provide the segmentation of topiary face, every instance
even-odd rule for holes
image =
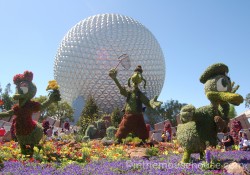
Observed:
[[[35,85],[31,82],[27,81],[22,81],[18,83],[17,82],[16,88],[16,92],[13,97],[14,100],[20,100],[18,101],[22,103],[20,104],[19,102],[19,105],[23,106],[26,102],[34,97],[36,93],[37,89]]]
[[[209,92],[210,91],[227,92],[231,92],[232,88],[231,85],[231,81],[229,77],[221,75],[219,75],[206,81],[205,86],[205,93]]]
[[[13,97],[14,100],[18,100],[19,104],[19,106],[23,106],[26,102],[34,97],[36,93],[37,89],[35,85],[35,84],[32,83],[33,77],[33,73],[29,71],[26,71],[22,74],[18,74],[13,77],[13,81],[15,85],[16,83],[16,92],[14,96]]]
[[[134,71],[134,73],[128,80],[128,85],[130,88],[130,80],[132,81],[133,85],[133,87],[138,87],[139,84],[143,81],[144,81],[144,90],[146,86],[146,80],[143,78],[142,73],[143,71],[141,65],[138,65]]]
[[[132,82],[134,87],[137,87],[142,81],[142,76],[140,72],[133,72],[135,73],[131,76],[131,80]]]
[[[239,88],[237,87],[236,89],[232,87],[232,83],[230,79],[227,75],[228,71],[229,71],[227,66],[225,64],[221,63],[217,63],[217,64],[212,65],[207,68],[200,78],[200,81],[205,84],[205,93],[208,99],[213,103],[221,104],[226,102],[230,103],[234,105],[238,105],[242,103],[244,98],[240,95],[235,93],[235,91]]]

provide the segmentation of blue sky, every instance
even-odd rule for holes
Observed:
[[[214,63],[223,62],[229,66],[229,74],[232,80],[239,84],[240,88],[237,92],[245,98],[246,94],[250,92],[249,68],[250,64],[250,0],[235,1],[231,0],[205,0],[201,1],[195,0],[159,0],[155,1],[151,0],[76,0],[72,1],[52,0],[34,1],[30,0],[16,1],[10,0],[8,1],[0,0],[0,82],[3,89],[7,83],[12,83],[12,89],[14,90],[12,79],[15,74],[22,73],[26,70],[31,70],[34,74],[34,82],[38,88],[37,96],[42,95],[47,95],[46,88],[47,82],[53,78],[54,59],[60,43],[67,31],[77,23],[86,18],[93,15],[105,13],[118,13],[124,15],[129,16],[138,21],[151,31],[158,41],[164,53],[166,65],[166,79],[161,93],[158,99],[164,102],[171,99],[177,100],[182,103],[192,104],[197,107],[209,104],[204,93],[204,87],[199,81],[199,77],[208,66]],[[236,108],[238,114],[245,111],[245,104],[242,104]]]

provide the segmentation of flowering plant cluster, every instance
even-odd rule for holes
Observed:
[[[52,80],[48,82],[48,85],[46,89],[47,91],[50,90],[58,90],[59,88],[59,86],[56,80]]]
[[[31,82],[33,79],[33,73],[29,71],[26,71],[22,74],[18,74],[13,77],[13,81],[15,85],[16,83],[16,86],[19,82],[23,81],[27,81]]]
[[[224,165],[234,162],[242,164],[245,169],[250,169],[250,154],[248,154],[244,151],[228,151],[224,152],[219,149],[213,148],[208,149],[206,157],[207,163],[200,160],[199,154],[192,154],[191,159],[192,163],[180,165],[182,154],[177,147],[178,143],[159,144],[154,150],[158,153],[145,159],[141,158],[130,158],[128,154],[128,150],[134,149],[135,145],[122,144],[118,145],[104,146],[101,141],[95,140],[85,143],[75,142],[72,137],[70,139],[58,141],[54,140],[47,140],[44,137],[41,142],[42,148],[35,147],[33,157],[31,158],[23,156],[21,153],[18,143],[13,141],[4,143],[0,143],[0,173],[7,174],[59,174],[207,174],[227,174],[227,172],[223,169]],[[3,162],[1,165],[1,159]]]

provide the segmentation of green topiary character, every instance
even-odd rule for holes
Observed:
[[[106,131],[107,138],[112,139],[116,138],[115,137],[115,134],[117,130],[118,129],[113,126],[111,126],[107,128]]]
[[[96,124],[97,130],[106,130],[105,121],[102,119],[100,119],[95,122]]]
[[[144,89],[146,85],[146,80],[143,78],[142,73],[143,71],[141,66],[140,65],[134,70],[134,74],[128,79],[128,86],[131,87],[130,84],[130,79],[132,82],[132,89],[128,90],[124,87],[122,87],[116,77],[117,75],[117,70],[112,68],[109,72],[109,76],[113,79],[120,91],[121,95],[125,96],[127,98],[125,108],[125,113],[117,131],[116,136],[118,138],[118,142],[120,142],[124,138],[131,132],[141,139],[144,140],[148,139],[149,136],[147,131],[145,122],[143,117],[142,104],[150,108],[155,108],[160,106],[161,102],[157,101],[157,96],[156,96],[151,100],[150,100],[141,92],[139,88],[139,84],[143,81],[144,81]]]
[[[200,153],[201,158],[203,158],[203,153],[208,143],[211,146],[217,146],[217,132],[227,132],[229,119],[228,117],[229,109],[230,109],[229,104],[238,105],[243,102],[243,97],[240,95],[235,93],[239,86],[234,87],[234,82],[231,83],[230,79],[227,75],[228,71],[228,67],[222,63],[218,63],[210,66],[205,71],[200,78],[201,83],[205,84],[205,93],[207,97],[211,103],[210,105],[201,107],[196,109],[194,106],[190,105],[185,106],[181,109],[180,118],[183,124],[179,124],[177,128],[177,139],[180,144],[184,149],[184,154],[181,162],[189,162],[191,153]]]
[[[38,144],[41,139],[43,135],[43,129],[41,125],[36,122],[32,120],[32,114],[36,112],[44,110],[48,106],[52,103],[60,100],[60,94],[58,88],[59,87],[55,81],[55,79],[51,85],[56,89],[51,92],[48,100],[41,104],[39,102],[35,102],[31,100],[35,95],[37,90],[36,86],[32,83],[33,77],[33,72],[26,71],[22,74],[17,74],[13,79],[14,83],[16,86],[16,92],[13,97],[14,100],[18,101],[18,104],[15,104],[10,111],[0,113],[0,118],[5,117],[9,117],[15,114],[16,118],[13,121],[14,131],[21,148],[21,153],[27,155],[33,155],[33,150],[34,146]]]
[[[93,139],[97,131],[96,127],[95,126],[91,124],[91,125],[88,126],[85,132],[85,136],[87,136],[91,139]]]

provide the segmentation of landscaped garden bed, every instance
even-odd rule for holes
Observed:
[[[13,141],[11,142],[1,143],[0,155],[3,165],[0,172],[2,174],[74,174],[229,174],[225,171],[224,166],[237,161],[246,171],[250,169],[250,156],[249,152],[236,150],[224,152],[223,150],[217,149],[212,149],[211,154],[212,160],[209,165],[205,160],[200,160],[198,154],[192,154],[191,163],[185,164],[180,163],[182,156],[181,150],[176,142],[167,144],[160,144],[155,147],[151,147],[146,144],[136,148],[133,144],[128,145],[124,144],[105,146],[98,140],[95,140],[88,143],[79,143],[72,141],[44,141],[40,150],[36,147],[32,158],[26,157],[20,153],[19,145]],[[146,156],[134,158],[130,157],[129,151],[138,148],[146,148]]]

